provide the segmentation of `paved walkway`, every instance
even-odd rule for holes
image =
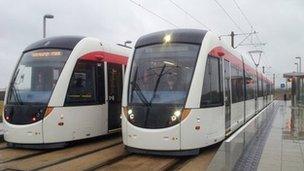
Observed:
[[[266,109],[243,130],[235,137],[231,140],[227,139],[221,146],[208,168],[208,170],[263,170],[261,171],[276,170],[291,171],[295,170],[304,171],[304,109],[295,108],[291,108],[289,102],[280,101],[276,101]]]
[[[290,107],[290,103],[280,102],[279,110],[272,125],[271,131],[264,148],[263,153],[260,160],[258,170],[286,170],[291,171],[295,170],[304,171],[304,108],[294,108]]]

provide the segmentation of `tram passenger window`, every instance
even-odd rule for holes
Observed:
[[[258,88],[259,88],[258,91],[258,97],[262,97],[263,96],[263,92],[262,79],[259,79]]]
[[[246,100],[249,100],[254,98],[254,80],[252,76],[248,73],[246,73]]]
[[[264,82],[263,86],[264,94],[262,95],[267,96],[267,84],[265,79]]]
[[[232,66],[231,69],[231,78],[232,96],[232,103],[236,103],[242,101],[243,101],[244,91],[243,78],[243,74],[242,70],[241,70],[235,66]]]
[[[239,69],[239,78],[238,82],[239,86],[239,101],[244,101],[244,76],[243,69]]]
[[[201,100],[201,107],[211,107],[222,106],[223,104],[223,97],[221,81],[222,76],[221,72],[220,61],[219,59],[214,57],[208,56],[207,63],[206,63],[204,80],[203,85]]]
[[[266,95],[263,93],[265,92],[264,85],[264,80],[262,80],[262,86],[261,84],[262,88],[261,96],[262,96]]]
[[[93,62],[83,61],[78,61],[75,67],[71,78],[66,96],[65,105],[71,105],[69,106],[80,105],[87,105],[98,104],[104,101],[104,91],[103,70],[102,68],[102,73],[99,68],[98,70],[98,66],[97,64]],[[103,69],[103,65],[98,65],[101,66]],[[96,89],[98,88],[96,87],[102,87],[100,88]],[[101,85],[100,81],[102,81]]]
[[[231,81],[232,97],[232,103],[234,103],[238,102],[238,87],[237,83],[238,75],[238,71],[235,66],[232,66],[231,69]]]

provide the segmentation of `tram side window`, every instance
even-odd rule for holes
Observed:
[[[95,63],[87,61],[78,61],[75,67],[71,78],[66,96],[65,105],[71,106],[80,105],[88,105],[99,104],[103,102],[104,100],[104,84],[103,65],[98,65]],[[97,90],[97,87],[101,87],[99,88]],[[102,68],[103,69],[98,69],[98,68]]]
[[[243,78],[243,74],[241,70],[234,66],[232,66],[231,69],[231,79],[232,95],[232,103],[236,103],[242,101],[243,101],[244,91]]]
[[[263,95],[266,96],[267,96],[267,84],[265,79],[263,82]]]
[[[254,98],[258,97],[258,81],[256,76],[254,73],[253,77],[254,91]]]
[[[262,83],[263,85],[262,79],[259,79],[258,87],[259,85],[258,93],[258,97],[262,97],[263,95],[263,88]]]
[[[246,100],[249,100],[254,98],[254,85],[255,87],[254,83],[254,80],[250,74],[246,73]]]
[[[202,91],[201,101],[201,105],[199,105],[203,108],[210,107],[222,106],[223,104],[223,97],[221,81],[222,79],[220,60],[217,58],[210,56],[208,56],[206,65],[205,70],[204,79]]]
[[[271,82],[270,87],[270,95],[273,95],[274,93],[273,88],[273,84]]]
[[[270,84],[268,83],[266,83],[266,94],[267,96],[270,95]]]

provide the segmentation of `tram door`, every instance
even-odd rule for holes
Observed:
[[[111,130],[116,129],[121,127],[121,122],[120,117],[121,113],[121,109],[122,89],[123,80],[122,82],[123,77],[122,70],[122,66],[119,64],[114,64],[108,63],[107,67],[108,83],[108,129]]]
[[[231,121],[231,75],[230,62],[226,60],[225,59],[223,64],[224,66],[224,90],[225,94],[224,98],[225,110],[225,127],[226,131],[224,132],[228,133],[230,131]]]

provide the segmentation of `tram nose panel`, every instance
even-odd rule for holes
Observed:
[[[13,125],[6,122],[4,125],[4,140],[8,142],[15,143],[26,144],[30,144],[43,143],[42,120],[32,124],[22,125]]]
[[[127,139],[126,144],[126,145],[131,147],[149,150],[180,150],[180,128],[179,124],[172,127],[160,129],[150,129],[140,128],[130,124],[128,124],[128,126],[126,134],[128,134],[123,138]]]

